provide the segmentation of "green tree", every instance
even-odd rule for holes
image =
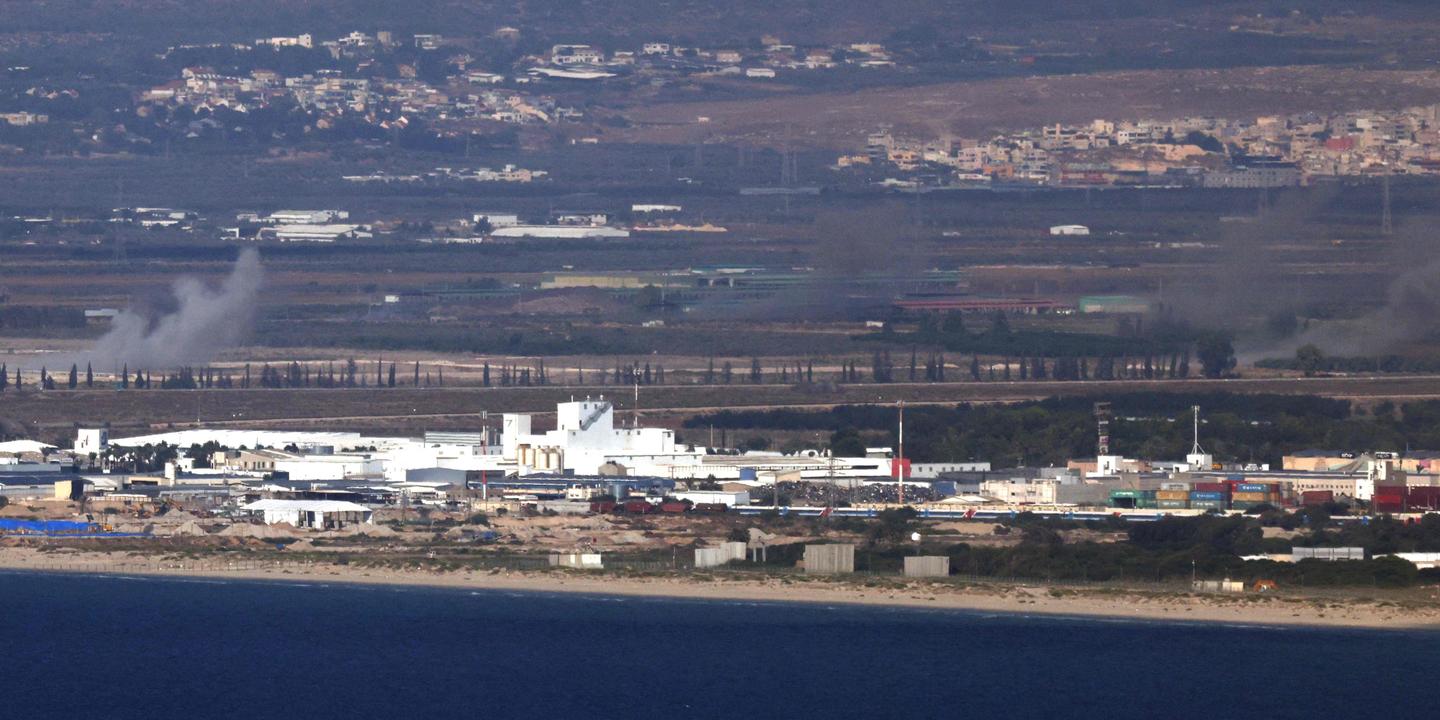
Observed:
[[[1219,378],[1236,366],[1233,344],[1229,336],[1220,332],[1207,332],[1198,337],[1196,341],[1196,354],[1202,366],[1202,371],[1206,378]]]
[[[1313,377],[1320,368],[1324,358],[1322,351],[1313,344],[1307,344],[1296,349],[1296,359],[1297,367],[1303,372],[1306,377]]]
[[[866,456],[866,447],[857,430],[851,426],[837,431],[830,436],[830,450],[833,457],[839,457],[862,458]]]

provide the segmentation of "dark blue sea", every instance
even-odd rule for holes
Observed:
[[[0,718],[345,718],[399,720],[411,718],[1106,718],[1220,719],[1231,718],[1432,718],[1440,716],[1435,680],[1440,661],[1440,633],[1330,630],[1014,616],[964,612],[769,603],[673,600],[417,588],[10,573],[0,575]]]

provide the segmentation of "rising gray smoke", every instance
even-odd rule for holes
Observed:
[[[158,370],[208,362],[219,352],[239,344],[252,330],[257,297],[264,277],[259,255],[255,249],[246,249],[239,255],[231,272],[217,287],[196,278],[182,276],[172,287],[173,309],[157,316],[128,309],[115,318],[110,329],[81,360],[107,370],[128,365],[132,370],[140,368]]]
[[[811,269],[800,284],[778,290],[774,295],[737,306],[716,304],[697,308],[693,317],[720,317],[735,320],[800,321],[852,320],[886,315],[897,293],[903,292],[924,267],[923,243],[916,238],[911,212],[903,203],[894,202],[870,210],[826,209],[817,213],[813,229],[815,237],[810,258]]]
[[[1279,313],[1296,313],[1302,300],[1294,278],[1284,278],[1277,270],[1285,259],[1284,249],[1313,249],[1327,241],[1313,223],[1334,198],[1333,190],[1320,189],[1280,194],[1254,216],[1243,221],[1222,224],[1215,241],[1217,247],[1213,259],[1191,277],[1188,284],[1171,293],[1169,300],[1180,317],[1199,327],[1221,329],[1240,334],[1250,330],[1268,316]],[[1267,342],[1267,338],[1256,338],[1256,342]]]
[[[1314,325],[1272,350],[1271,356],[1289,354],[1305,344],[1313,344],[1329,356],[1373,356],[1399,351],[1406,344],[1433,339],[1440,330],[1440,257],[1431,246],[1433,242],[1424,231],[1414,226],[1404,227],[1392,245],[1387,269],[1394,275],[1386,288],[1383,306],[1356,319]]]

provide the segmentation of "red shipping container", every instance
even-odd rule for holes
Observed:
[[[1231,489],[1231,484],[1223,482],[1207,482],[1203,483],[1194,483],[1191,490],[1203,492],[1217,492],[1228,493]]]
[[[1402,494],[1382,494],[1377,492],[1371,499],[1371,505],[1373,510],[1377,512],[1405,512],[1405,496]]]
[[[902,466],[906,477],[908,480],[912,475],[910,458],[898,459],[900,458],[892,458],[890,473],[892,479],[899,479]]]
[[[1408,506],[1413,509],[1424,509],[1431,510],[1440,508],[1440,487],[1434,486],[1421,486],[1408,488],[1407,501]]]
[[[1301,504],[1306,506],[1317,505],[1333,502],[1334,498],[1334,491],[1325,490],[1323,491],[1304,491],[1301,495]]]

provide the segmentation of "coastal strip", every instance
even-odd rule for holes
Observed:
[[[1440,602],[1405,603],[1367,598],[1329,598],[1286,595],[1264,596],[1231,596],[1141,590],[1030,585],[969,584],[881,579],[750,576],[729,573],[632,575],[590,571],[437,570],[384,568],[326,563],[246,563],[227,568],[223,562],[166,563],[147,556],[96,552],[54,554],[27,547],[0,548],[0,569],[18,571],[359,584],[546,593],[567,593],[707,600],[886,606],[1015,614],[1259,625],[1402,630],[1440,630]]]

